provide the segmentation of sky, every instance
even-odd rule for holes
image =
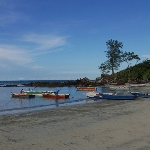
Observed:
[[[123,43],[122,51],[133,52],[141,58],[140,62],[150,58],[150,0],[42,0],[0,0],[0,81],[7,80],[74,80],[86,77],[93,80],[100,76],[101,74],[98,66],[107,60],[105,51],[107,50],[106,42],[111,39],[116,40]],[[120,70],[126,68],[128,64],[121,64]],[[135,64],[134,60],[131,65]]]

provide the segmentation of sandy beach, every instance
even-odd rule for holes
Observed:
[[[53,109],[20,114],[11,115],[7,116],[0,116],[0,150],[150,150],[150,129],[149,131],[150,124],[150,98],[139,98],[133,101],[116,101],[106,100],[93,103],[88,102],[87,104],[74,106],[64,107]],[[142,91],[146,92],[150,91],[150,87],[142,87],[133,89],[135,91]]]

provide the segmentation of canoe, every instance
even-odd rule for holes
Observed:
[[[77,91],[96,91],[98,89],[95,87],[77,87]]]
[[[62,94],[48,93],[44,93],[42,94],[44,98],[58,99],[65,99],[69,98],[70,94]]]
[[[36,95],[24,94],[20,94],[22,93],[16,94],[18,93],[13,93],[11,92],[12,97],[15,98],[34,98],[35,96]]]

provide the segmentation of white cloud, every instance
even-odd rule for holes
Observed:
[[[24,65],[28,63],[32,62],[32,60],[26,51],[13,46],[0,45],[0,61],[7,62],[8,64],[8,61],[17,65]]]
[[[146,54],[148,55],[142,55],[142,57],[149,58],[150,58],[150,54]]]
[[[68,37],[63,36],[59,36],[45,35],[33,34],[29,34],[31,35],[24,36],[24,39],[23,40],[27,42],[29,42],[33,44],[34,44],[35,48],[34,50],[48,50],[64,46],[67,44],[67,39]]]

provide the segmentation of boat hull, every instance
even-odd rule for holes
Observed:
[[[98,89],[95,87],[77,87],[77,91],[96,91]]]
[[[69,95],[71,94],[55,94],[51,93],[53,94],[42,94],[44,98],[58,99],[65,99],[69,98]]]
[[[114,100],[134,100],[135,98],[135,96],[133,95],[111,95],[101,94],[101,95],[103,99]]]
[[[53,93],[50,91],[23,91],[24,94],[26,94],[38,96],[44,96],[41,94],[46,93]]]
[[[11,93],[13,98],[34,98],[35,96],[36,95],[25,94],[21,94]]]
[[[131,94],[137,97],[150,98],[150,94],[147,93],[147,94],[136,92],[131,92]]]

